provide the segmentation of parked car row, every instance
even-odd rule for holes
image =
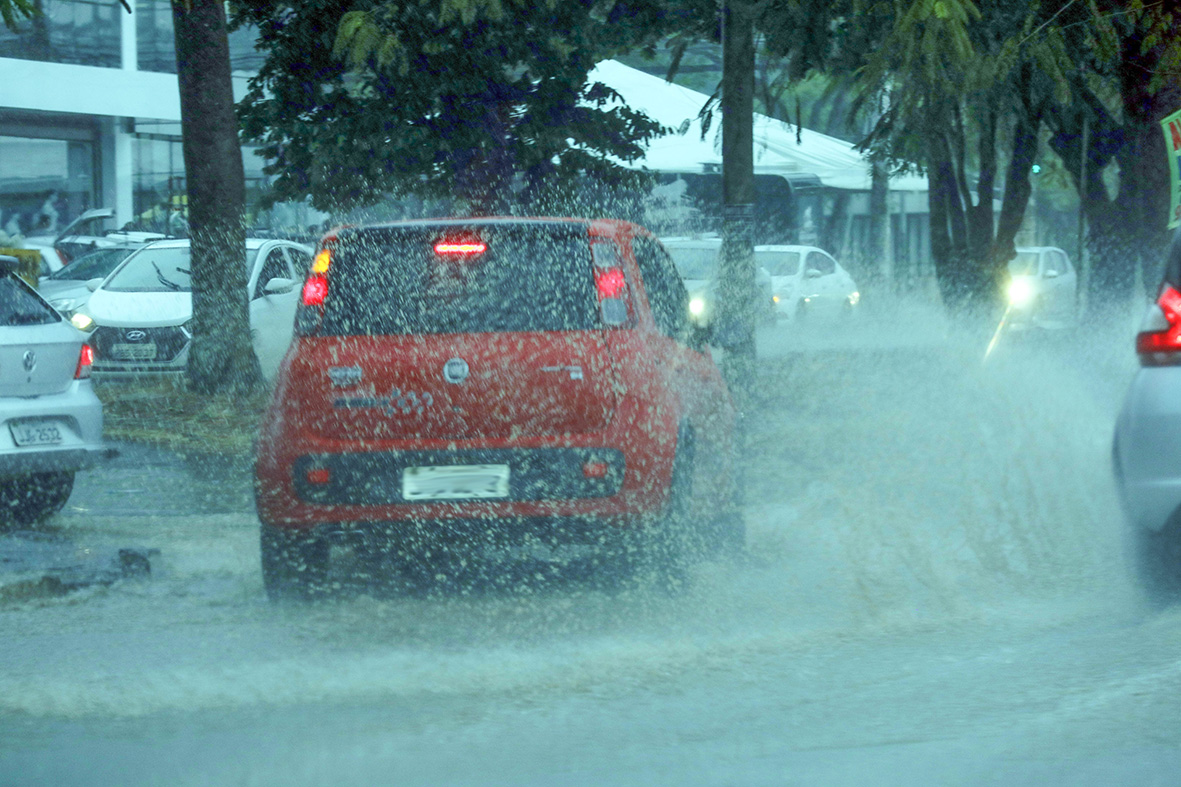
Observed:
[[[87,332],[95,352],[95,375],[132,376],[147,374],[182,374],[187,365],[191,341],[189,323],[192,317],[191,273],[191,246],[189,240],[156,241],[130,253],[103,279],[91,279],[85,283],[90,297],[82,303],[59,301],[60,306],[71,308],[74,325]],[[246,239],[244,261],[252,340],[265,377],[272,378],[291,340],[300,283],[311,264],[311,248],[284,240]]]

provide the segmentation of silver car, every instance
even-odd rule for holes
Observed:
[[[102,443],[102,409],[89,379],[93,355],[82,334],[16,275],[17,260],[0,256],[0,528],[32,524],[53,515],[64,506],[70,494],[76,471],[92,466],[108,453]]]
[[[1077,299],[1078,279],[1077,274],[1065,251],[1055,247],[1018,247],[1014,258],[1008,264],[1009,281],[1007,289],[1009,308],[1007,323],[1010,329],[1020,330],[1030,328],[1068,328],[1077,322]]]
[[[1141,363],[1128,391],[1116,425],[1113,449],[1114,472],[1128,522],[1129,550],[1137,576],[1149,598],[1160,603],[1181,600],[1181,233],[1171,245],[1164,279],[1155,302],[1150,307],[1136,339],[1136,350]]]

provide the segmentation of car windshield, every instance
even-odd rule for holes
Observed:
[[[105,290],[113,292],[189,292],[191,288],[191,252],[189,246],[177,247],[147,247],[129,259],[104,286]],[[245,264],[254,258],[256,251],[248,249],[246,253]]]
[[[715,247],[705,248],[679,247],[673,247],[668,249],[676,267],[682,278],[691,280],[708,279],[713,277],[717,269],[720,256],[720,249]]]
[[[1039,256],[1038,252],[1022,251],[1018,251],[1016,257],[1008,263],[1008,268],[1011,275],[1032,276],[1038,275]]]
[[[551,227],[511,228],[480,228],[473,233],[465,229],[416,228],[376,229],[344,236],[333,264],[331,288],[324,315],[324,332],[348,335],[373,334],[547,331],[587,329],[598,324],[589,240],[584,227],[559,225]],[[437,251],[436,244],[452,240],[463,241],[471,236],[486,247],[478,255]]]
[[[799,270],[801,256],[799,252],[781,251],[765,251],[756,253],[759,263],[773,276],[791,276],[796,274]]]
[[[119,263],[133,252],[135,248],[106,248],[93,251],[71,262],[47,278],[54,281],[71,280],[86,281],[95,278],[105,278]]]

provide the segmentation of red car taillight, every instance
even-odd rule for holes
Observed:
[[[87,344],[82,344],[79,360],[75,372],[74,379],[86,379],[90,377],[92,364],[94,359],[94,352],[91,346]]]
[[[295,326],[297,335],[307,335],[315,332],[318,328],[323,316],[324,303],[327,297],[329,289],[328,275],[332,262],[332,250],[326,244],[315,256],[301,293],[301,297],[296,316]]]
[[[1181,292],[1167,284],[1163,287],[1157,301],[1161,316],[1155,318],[1149,330],[1141,331],[1136,338],[1136,351],[1143,366],[1155,366],[1181,365]]]

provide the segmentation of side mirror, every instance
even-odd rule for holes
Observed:
[[[1048,270],[1043,273],[1043,278],[1047,279],[1051,279],[1056,278],[1061,274],[1056,270]]]
[[[805,277],[809,279],[820,278],[823,274],[818,269],[810,268],[806,271]]]
[[[90,292],[94,292],[97,290],[104,280],[102,277],[99,277],[90,279],[86,282],[86,287]]]
[[[291,292],[295,286],[295,281],[289,278],[281,277],[276,277],[269,280],[264,287],[264,293],[268,295],[285,294]]]

